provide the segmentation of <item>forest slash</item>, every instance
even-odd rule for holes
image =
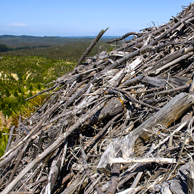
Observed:
[[[138,193],[194,193],[194,138],[193,133],[194,115],[194,9],[194,3],[182,8],[182,12],[165,24],[144,29],[139,32],[130,32],[117,39],[107,42],[116,46],[113,51],[99,51],[94,57],[87,57],[91,50],[107,29],[101,31],[81,57],[74,70],[56,79],[51,87],[30,98],[34,98],[48,91],[50,94],[41,106],[30,117],[23,119],[22,116],[18,127],[12,126],[6,151],[0,159],[0,190],[2,194],[13,193],[52,193],[57,194],[78,193],[92,194],[90,193],[106,194],[115,193],[119,194]],[[132,35],[134,39],[123,41],[127,37]],[[122,44],[116,44],[121,40]]]

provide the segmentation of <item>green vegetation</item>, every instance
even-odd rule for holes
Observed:
[[[25,101],[25,98],[32,96],[32,95],[45,87],[44,85],[54,80],[64,74],[73,69],[75,63],[61,60],[47,59],[42,57],[32,56],[27,57],[9,56],[4,56],[0,61],[0,108],[4,115],[11,116],[13,112],[16,112],[20,110],[21,105],[23,105]]]
[[[19,56],[23,57],[36,56],[43,57],[49,59],[63,60],[72,62],[76,63],[82,55],[91,42],[92,41],[86,41],[82,42],[82,41],[75,42],[71,42],[66,44],[61,45],[45,46],[46,47],[41,46],[29,47],[31,46],[25,47],[16,47],[11,49],[11,51],[1,53],[1,56]],[[97,43],[96,45],[91,52],[89,56],[93,56],[99,52],[101,50],[111,50],[112,48],[111,46],[106,44],[107,43],[100,41],[102,42]],[[101,48],[100,50],[98,49]]]
[[[5,35],[0,37],[0,43],[7,43],[5,44],[0,44],[0,57],[3,59],[0,59],[0,109],[4,115],[11,116],[15,112],[19,111],[24,103],[26,98],[43,89],[46,84],[54,80],[64,74],[73,69],[74,66],[91,42],[93,38],[72,38],[50,37],[15,36]],[[105,39],[97,44],[91,53],[92,56],[99,52],[99,48],[104,49],[110,50],[112,47],[106,44]]]
[[[47,59],[42,57],[32,56],[27,57],[17,56],[4,56],[0,61],[0,112],[2,116],[0,118],[0,156],[3,154],[7,144],[8,136],[2,134],[8,134],[11,125],[17,125],[18,120],[20,112],[24,117],[29,116],[31,112],[35,111],[34,107],[38,107],[42,103],[45,98],[44,94],[26,102],[25,99],[33,95],[41,90],[45,88],[45,84],[51,82],[62,75],[73,69],[75,63],[61,60]]]
[[[72,70],[78,60],[94,38],[69,38],[51,37],[11,36],[5,35],[7,36],[0,36],[0,143],[0,156],[3,154],[7,144],[8,136],[9,130],[11,125],[17,125],[19,116],[21,113],[23,117],[28,117],[32,111],[35,111],[38,106],[42,103],[46,96],[42,95],[26,102],[25,99],[30,97],[40,91],[45,89],[45,85],[51,82],[66,73]],[[99,52],[99,47],[102,50],[110,50],[113,48],[106,44],[107,39],[104,39],[95,46],[89,56],[93,56]]]
[[[90,42],[95,38],[93,37],[58,37],[46,36],[42,37],[34,36],[20,36],[6,35],[2,35],[4,36],[0,36],[0,43],[3,44],[7,45],[9,47],[17,47],[28,46],[30,47],[43,45],[46,46],[62,45],[82,42],[82,43],[86,42]],[[103,42],[114,39],[116,37],[102,37],[100,41]]]
[[[0,52],[6,52],[10,50],[11,49],[4,44],[0,44]]]

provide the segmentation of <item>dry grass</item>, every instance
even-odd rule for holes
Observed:
[[[9,130],[12,124],[12,117],[7,118],[9,117],[3,115],[2,111],[0,111],[0,141],[1,139],[0,144],[0,156],[2,156],[3,155],[6,148],[7,143],[8,139],[8,135],[7,135],[9,132]]]
[[[0,112],[0,131],[3,131],[5,128],[8,129],[11,127],[12,121],[12,117],[7,118],[9,117],[8,116],[4,116],[1,110]]]
[[[29,117],[32,112],[36,111],[36,107],[39,107],[43,102],[47,96],[48,94],[44,95],[41,95],[28,101],[25,106],[21,107],[21,108],[20,112],[13,113],[12,116],[8,117],[9,116],[4,116],[4,115],[1,110],[0,113],[0,157],[4,154],[8,140],[9,136],[8,134],[9,134],[11,126],[15,125],[16,126],[18,125],[19,117],[20,113],[21,114],[23,119]]]

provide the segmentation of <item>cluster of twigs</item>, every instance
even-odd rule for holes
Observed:
[[[158,27],[147,28],[138,33],[129,33],[108,43],[117,42],[132,34],[134,39],[124,42],[121,46],[110,52],[103,51],[92,57],[87,57],[89,52],[105,31],[102,30],[81,58],[73,71],[57,79],[52,87],[42,92],[50,92],[50,96],[44,102],[29,118],[21,120],[17,128],[12,127],[6,152],[0,159],[0,190],[2,194],[13,193],[87,193],[104,193],[108,194],[113,193],[189,193],[193,193],[194,165],[193,161],[194,149],[193,129],[194,117],[193,113],[194,97],[194,81],[193,77],[194,65],[194,4],[190,4],[176,17],[172,18],[168,23]]]

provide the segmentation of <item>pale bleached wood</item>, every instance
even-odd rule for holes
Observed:
[[[94,190],[95,185],[97,184],[104,175],[105,174],[101,174],[90,186],[84,193],[85,194],[89,194],[93,192]]]
[[[123,138],[117,138],[107,147],[98,164],[97,169],[103,172],[107,172],[106,166],[107,166],[110,157],[112,157],[116,156],[115,154],[118,150],[122,150],[123,157],[129,157],[129,156],[132,152],[134,144],[136,138],[140,136],[144,138],[144,134],[148,138],[148,136],[144,130],[144,129],[151,130],[155,125],[160,124],[163,128],[167,128],[170,124],[174,122],[184,114],[194,103],[194,96],[191,95],[187,93],[180,93],[180,94],[176,96],[172,99],[162,108],[155,114],[145,121],[138,127],[131,132]],[[128,145],[128,141],[130,141],[130,146]]]
[[[142,188],[140,185],[139,187],[133,188],[129,188],[123,191],[115,193],[118,194],[131,194],[136,193],[142,189]]]
[[[149,150],[144,156],[144,157],[148,157],[157,149],[166,142],[173,136],[177,133],[184,127],[185,127],[188,122],[185,122],[183,123],[176,129],[168,136],[163,140]],[[137,166],[140,164],[136,163],[130,167],[125,173],[129,172],[133,169],[137,167]]]
[[[141,177],[142,177],[143,173],[144,172],[139,172],[136,177],[133,183],[130,188],[136,188],[136,186],[137,186],[139,182]]]
[[[154,163],[152,162],[159,163],[175,163],[177,162],[176,159],[170,158],[159,158],[161,157],[151,158],[152,157],[147,158],[143,157],[145,158],[138,158],[133,157],[129,158],[109,158],[109,162],[107,162],[111,164],[118,163],[124,163],[122,164],[129,163]]]
[[[159,124],[165,128],[166,128],[182,116],[194,103],[194,96],[187,93],[180,93],[173,98],[162,108],[159,111],[144,122],[132,132],[134,135],[143,133],[143,129],[145,128],[146,129],[152,130],[152,126],[153,127],[157,124]]]

